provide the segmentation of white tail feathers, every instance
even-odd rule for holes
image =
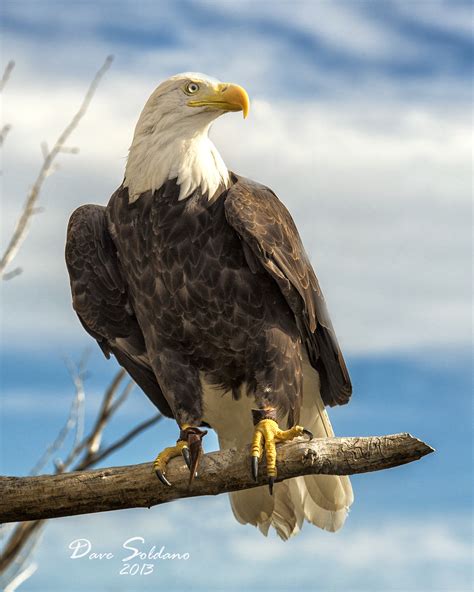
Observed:
[[[299,532],[305,520],[323,529],[334,532],[342,527],[354,498],[351,483],[347,476],[313,475],[291,479],[275,484],[272,497],[267,486],[230,494],[231,506],[236,519],[243,524],[251,524],[258,527],[263,534],[267,535],[270,526],[274,527],[280,537],[285,540]],[[244,396],[237,402],[228,397],[219,398],[220,410],[210,402],[216,395],[206,396],[208,389],[204,389],[205,393],[206,419],[218,433],[220,448],[243,447],[251,441],[253,430],[250,411],[254,402]],[[299,424],[311,431],[315,438],[333,437],[334,433],[327,413],[320,395],[318,374],[305,359],[304,368],[304,391]],[[230,418],[238,418],[238,422],[229,422]],[[241,420],[247,418],[244,426]]]
[[[334,532],[343,526],[349,509],[354,499],[351,483],[347,476],[315,475],[295,479],[301,482],[304,513],[307,520],[318,527]],[[304,388],[303,403],[300,418],[300,424],[310,430],[315,437],[334,437],[334,432],[319,392],[319,376],[309,364],[304,365]]]
[[[316,475],[299,477],[275,484],[273,496],[271,497],[267,486],[230,494],[232,508],[235,516],[239,522],[254,524],[266,535],[270,526],[274,527],[281,538],[285,540],[298,533],[305,519],[309,522],[325,530],[335,532],[342,527],[354,498],[350,481],[347,476]],[[319,382],[317,374],[312,367],[304,366],[304,394],[299,423],[313,433],[314,437],[333,437],[334,433],[330,421],[319,393]]]

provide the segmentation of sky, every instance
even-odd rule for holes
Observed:
[[[329,411],[337,434],[364,435],[409,431],[435,447],[436,453],[412,465],[353,478],[356,500],[343,531],[333,535],[306,525],[299,536],[285,544],[234,521],[226,496],[176,502],[149,510],[135,510],[55,520],[46,527],[32,559],[39,569],[20,589],[42,592],[61,590],[255,590],[265,585],[284,591],[303,585],[309,590],[463,591],[471,589],[472,495],[471,251],[472,137],[466,132],[472,124],[472,15],[470,3],[428,0],[372,1],[123,1],[69,2],[4,0],[0,10],[2,66],[14,58],[16,67],[2,97],[2,121],[12,126],[2,151],[1,248],[6,244],[41,161],[41,142],[51,146],[78,107],[89,82],[107,55],[116,57],[70,143],[80,153],[60,155],[58,170],[46,181],[29,234],[14,263],[23,273],[1,285],[1,474],[26,475],[65,421],[74,391],[64,359],[78,360],[89,347],[86,423],[92,423],[101,392],[116,370],[84,332],[72,311],[63,251],[68,216],[83,203],[105,203],[121,181],[136,119],[151,91],[165,78],[180,71],[199,71],[246,87],[252,107],[247,121],[233,113],[217,120],[210,134],[229,169],[270,186],[292,212],[321,284],[355,387],[350,405]],[[121,575],[124,541],[135,536],[191,556],[180,562],[162,561],[149,576]],[[106,461],[110,465],[145,462],[176,437],[175,425],[167,419]],[[109,441],[155,411],[137,388],[106,434]],[[113,550],[113,561],[70,560],[70,541],[88,538],[99,551]],[[212,433],[206,443],[208,451],[218,446]]]

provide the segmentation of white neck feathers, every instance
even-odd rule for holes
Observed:
[[[172,125],[167,125],[166,116],[162,117],[158,122],[148,121],[144,110],[138,122],[126,165],[124,186],[128,187],[130,203],[136,201],[142,193],[159,189],[167,180],[176,178],[180,189],[179,200],[185,199],[199,188],[210,200],[221,185],[228,186],[229,180],[229,173],[220,155],[208,136],[210,125],[207,121],[202,129],[190,128],[188,118],[178,121],[173,121]]]

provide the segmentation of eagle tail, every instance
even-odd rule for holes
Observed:
[[[350,507],[354,500],[350,479],[346,476],[326,475],[312,475],[299,478],[305,519],[317,526],[328,531],[335,532],[343,526]],[[300,423],[312,432],[315,437],[323,438],[334,437],[334,432],[323,402],[319,393],[319,384],[314,384],[318,379],[317,374],[305,367],[305,388],[300,418]]]
[[[230,494],[232,509],[237,520],[244,524],[249,523],[258,527],[266,536],[270,526],[274,527],[280,537],[285,540],[298,533],[305,519],[309,522],[323,529],[334,532],[342,527],[354,498],[350,481],[347,476],[311,475],[312,476],[299,477],[275,484],[273,496],[270,495],[267,486]],[[310,365],[304,366],[304,391],[299,423],[312,432],[315,437],[333,437],[334,433],[319,391],[319,377]]]

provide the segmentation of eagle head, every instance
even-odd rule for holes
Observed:
[[[221,82],[214,78],[202,74],[189,72],[175,75],[160,84],[151,95],[143,111],[160,115],[166,114],[175,121],[190,118],[197,118],[203,121],[211,121],[228,111],[242,111],[245,119],[249,112],[249,98],[247,92],[240,85]]]
[[[179,199],[185,199],[198,188],[210,199],[221,185],[227,186],[229,177],[227,169],[215,147],[208,137],[210,126],[215,119],[226,112],[242,112],[245,119],[249,111],[249,98],[247,93],[240,85],[221,82],[211,77],[196,73],[183,73],[171,77],[160,84],[153,92],[146,103],[138,120],[126,167],[124,185],[128,187],[130,201],[135,201],[146,191],[159,189],[167,180],[175,178],[180,186]]]

